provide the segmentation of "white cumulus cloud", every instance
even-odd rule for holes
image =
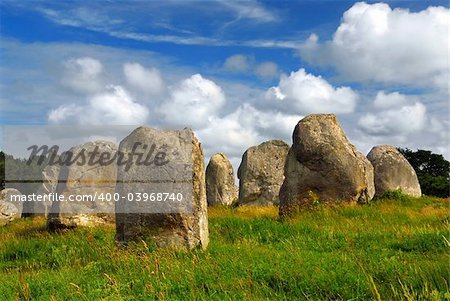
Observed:
[[[358,98],[358,94],[349,87],[334,87],[320,76],[316,76],[309,74],[302,68],[296,72],[292,72],[289,76],[283,74],[280,79],[278,86],[270,88],[266,94],[266,100],[270,101],[269,105],[278,105],[280,109],[297,114],[322,113],[349,113],[354,111]]]
[[[241,123],[240,113],[238,110],[223,117],[213,116],[209,121],[209,125],[200,130],[196,131],[196,135],[200,138],[205,151],[206,157],[210,156],[215,153],[221,151],[232,157],[240,157],[247,148],[252,145],[257,144],[259,136],[257,132],[251,127],[246,126]]]
[[[78,106],[75,104],[64,104],[59,107],[55,109],[50,111],[48,115],[48,119],[50,123],[56,124],[65,122],[69,120],[74,120],[78,114],[82,111],[82,107]]]
[[[144,124],[148,120],[149,111],[146,107],[137,103],[122,86],[107,86],[105,91],[94,95],[90,97],[85,105],[70,104],[61,106],[49,112],[48,118],[49,122],[55,124],[66,123],[93,124],[137,125]]]
[[[199,129],[205,126],[210,118],[218,113],[220,109],[225,103],[225,95],[221,87],[211,80],[204,78],[199,74],[195,74],[175,86],[171,88],[170,97],[160,105],[159,111],[164,122],[169,125],[183,127],[188,126],[194,129]]]
[[[228,115],[221,117],[215,116],[210,119],[206,127],[196,132],[203,143],[207,157],[218,151],[218,147],[230,157],[240,158],[247,148],[258,144],[264,141],[272,139],[281,139],[290,144],[293,129],[297,123],[303,116],[285,114],[280,112],[260,110],[245,102]]]
[[[411,101],[412,96],[407,96],[398,92],[386,93],[383,91],[379,91],[376,96],[374,100],[373,105],[374,107],[379,109],[397,107],[405,104]]]
[[[97,60],[90,57],[82,57],[80,58],[76,58],[70,59],[64,62],[64,72],[61,81],[63,85],[72,89],[77,92],[82,93],[90,93],[98,91],[103,88],[103,84],[101,76],[103,69],[101,62]]]
[[[149,114],[149,110],[144,106],[137,103],[134,100],[125,89],[120,86],[111,85],[105,92],[95,95],[89,99],[89,113],[80,117],[86,122],[91,121],[92,123],[105,124],[118,124],[125,125],[145,123]]]
[[[417,86],[438,88],[447,91],[449,70],[448,69],[448,32],[450,16],[450,9],[442,7],[430,7],[419,12],[414,12],[401,8],[391,9],[389,5],[384,3],[368,4],[364,2],[358,2],[345,12],[340,25],[335,32],[331,40],[320,43],[317,36],[313,34],[300,48],[300,53],[304,59],[312,63],[335,67],[341,76],[347,80],[364,81],[374,81],[387,84],[405,84]]]
[[[358,124],[361,130],[367,134],[375,136],[405,136],[423,130],[427,123],[427,111],[425,106],[419,102],[415,103],[395,106],[372,113],[370,112],[365,114],[358,120]]]
[[[165,85],[160,72],[158,69],[154,68],[147,69],[138,63],[125,63],[123,66],[123,71],[127,82],[132,86],[138,89],[143,92],[148,94],[157,95],[163,92]]]

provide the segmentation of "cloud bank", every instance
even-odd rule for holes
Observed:
[[[448,64],[449,49],[448,44],[448,31],[450,19],[450,9],[442,7],[431,7],[419,12],[412,12],[401,8],[391,9],[389,5],[384,3],[368,4],[364,2],[358,2],[344,13],[341,23],[329,41],[321,42],[316,34],[312,34],[299,50],[302,57],[311,63],[323,66],[333,66],[342,77],[349,81],[373,81],[390,85],[401,84],[434,88],[447,90],[449,73]]]
[[[285,110],[299,114],[322,113],[350,113],[354,111],[358,98],[358,94],[349,87],[334,87],[320,76],[316,76],[309,74],[303,68],[295,72],[291,72],[290,76],[284,75],[281,76],[278,86],[270,88],[266,94],[266,98],[272,103],[277,103],[280,110]]]
[[[375,144],[387,143],[403,147],[432,149],[450,157],[448,142],[449,119],[448,112],[448,40],[449,8],[433,7],[417,12],[391,7],[383,3],[371,4],[359,2],[345,12],[331,39],[322,42],[315,33],[298,49],[302,62],[308,62],[307,69],[299,64],[282,72],[276,56],[270,57],[271,61],[259,61],[240,49],[217,59],[216,64],[211,66],[185,66],[170,58],[150,52],[86,44],[4,42],[1,49],[4,60],[1,83],[14,83],[0,86],[6,115],[31,120],[46,117],[42,122],[57,124],[147,124],[158,127],[178,128],[188,126],[194,129],[202,142],[208,156],[222,150],[236,163],[246,148],[268,139],[282,138],[289,142],[295,124],[304,116],[311,113],[336,113],[352,141],[365,153]],[[178,36],[152,37],[131,32],[109,31],[122,26],[124,20],[108,18],[108,28],[92,19],[92,15],[85,11],[74,12],[76,19],[61,19],[61,14],[47,11],[48,18],[57,23],[78,27],[85,27],[112,35],[132,35],[135,40],[158,39],[177,40]],[[229,8],[235,18],[261,24],[279,22],[279,15],[258,11],[253,16],[250,10],[240,16],[235,7]],[[296,47],[300,42],[282,46],[280,41],[262,40],[246,41],[248,47]],[[184,40],[200,44],[212,42],[193,35],[185,35]],[[27,115],[22,110],[26,106],[34,115]],[[250,1],[246,7],[256,4]],[[327,73],[321,72],[323,66]]]

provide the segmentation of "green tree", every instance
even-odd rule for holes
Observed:
[[[0,151],[0,190],[4,189],[5,185],[5,155],[3,151]]]
[[[450,162],[446,160],[441,154],[435,154],[427,150],[420,150],[415,151],[405,148],[406,149],[399,148],[398,150],[402,153],[415,170],[419,180],[423,194],[433,196],[441,197],[445,198],[450,196]]]
[[[33,157],[28,164],[28,159],[15,158],[11,155],[6,154],[2,151],[0,151],[0,189],[9,188],[15,188],[25,195],[35,193],[41,184],[42,178],[42,171],[48,163],[49,158],[45,157],[40,165],[39,162],[39,156]],[[6,165],[7,167],[7,176],[6,173]]]

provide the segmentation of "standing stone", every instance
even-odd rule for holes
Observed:
[[[145,127],[139,127],[128,136],[122,140],[119,146],[119,152],[126,155],[132,152],[133,146],[137,143],[144,145],[155,145],[157,151],[163,151],[166,155],[167,165],[159,166],[141,166],[134,163],[127,171],[124,165],[118,165],[118,184],[115,191],[120,195],[125,196],[140,191],[177,193],[177,187],[188,187],[190,194],[184,191],[183,201],[184,205],[180,203],[179,208],[166,202],[155,203],[153,212],[147,212],[152,207],[131,207],[141,205],[121,199],[116,204],[116,241],[125,244],[130,241],[150,241],[158,247],[171,247],[185,249],[191,249],[199,247],[205,249],[209,242],[206,193],[205,184],[204,157],[201,144],[190,129],[185,129],[181,131],[163,131]],[[184,171],[176,166],[185,165]],[[184,211],[183,206],[190,209]],[[181,162],[178,165],[173,162]],[[133,211],[137,209],[142,211]]]
[[[206,187],[207,201],[209,206],[220,204],[225,205],[230,205],[238,196],[238,189],[235,184],[235,179],[232,165],[226,156],[222,153],[218,153],[212,156],[206,169]]]
[[[289,147],[284,141],[278,140],[270,140],[259,145],[251,147],[243,154],[242,161],[238,169],[239,187],[239,205],[270,205],[279,204],[279,191],[284,178],[283,173],[284,166]]]
[[[58,182],[54,188],[55,182],[51,182],[48,190],[54,189],[55,193],[64,195],[66,201],[62,202],[53,202],[48,217],[48,229],[53,230],[68,228],[73,228],[79,226],[94,226],[99,224],[114,223],[114,199],[107,201],[105,196],[114,194],[117,176],[116,155],[117,147],[114,143],[107,141],[95,141],[82,144],[74,147],[69,150],[72,160],[78,157],[76,163],[70,164],[61,163],[59,169]],[[90,198],[95,201],[67,201],[70,195],[80,197]],[[60,161],[64,161],[65,156],[61,154]],[[55,168],[52,172],[56,172]]]
[[[51,200],[48,196],[52,193],[55,193],[57,184],[58,184],[58,179],[60,167],[57,163],[53,165],[48,165],[43,169],[42,173],[42,177],[43,183],[39,187],[36,193],[38,195],[46,196],[44,200],[39,202],[35,202],[29,206],[29,212],[26,213],[30,216],[47,216],[51,208],[52,204]]]
[[[293,135],[293,144],[289,152],[285,167],[285,178],[280,193],[280,218],[292,216],[299,210],[318,203],[366,203],[372,199],[375,192],[373,178],[373,168],[369,161],[349,142],[337,120],[334,114],[314,114],[304,118],[296,125]]]
[[[16,189],[9,188],[1,190],[0,195],[0,226],[5,225],[14,220],[21,217],[22,212],[23,204],[20,198],[23,195]]]
[[[415,171],[408,161],[404,157],[395,147],[388,145],[380,145],[372,148],[367,157],[374,167],[374,177],[376,196],[380,196],[385,192],[391,190],[396,190],[401,189],[402,192],[413,197],[421,197],[421,188]]]
[[[54,192],[58,183],[58,177],[60,169],[60,166],[57,164],[53,165],[47,165],[42,172],[43,181],[42,185],[38,188],[38,192],[41,193],[46,194]]]

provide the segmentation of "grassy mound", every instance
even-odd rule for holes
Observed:
[[[394,194],[390,199],[380,199],[370,205],[361,206],[317,207],[315,211],[301,213],[295,220],[282,223],[277,221],[277,208],[213,208],[209,211],[211,243],[207,251],[184,252],[175,250],[155,250],[149,242],[142,242],[123,248],[114,245],[114,228],[82,228],[57,234],[50,234],[45,231],[43,219],[30,219],[20,220],[0,229],[0,295],[2,300],[242,300],[427,300],[442,300],[450,298],[449,287],[449,203],[443,200],[428,198],[416,199]]]

